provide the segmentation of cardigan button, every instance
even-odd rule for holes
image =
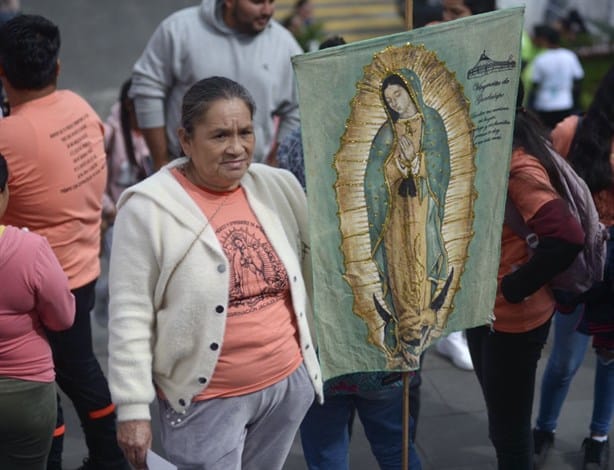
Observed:
[[[210,348],[212,351],[216,351],[219,347],[218,343],[214,343],[216,342],[210,344]]]
[[[221,305],[217,305],[215,309],[216,313],[220,314],[224,312],[224,306]]]
[[[221,264],[217,266],[217,270],[219,273],[223,273],[227,270],[226,269],[225,265]]]
[[[205,377],[199,377],[198,380],[199,383],[204,384],[208,381],[207,380]]]

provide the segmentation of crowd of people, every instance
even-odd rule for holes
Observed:
[[[106,122],[75,92],[58,89],[60,30],[49,18],[12,11],[0,28],[0,75],[9,113],[0,122],[0,324],[0,469],[61,470],[65,426],[57,385],[72,402],[83,429],[89,455],[80,468],[112,470],[145,469],[155,427],[159,430],[164,455],[179,468],[281,469],[298,431],[308,469],[348,469],[348,449],[355,414],[361,419],[373,454],[382,470],[421,469],[420,457],[414,445],[419,414],[421,370],[411,377],[408,462],[403,462],[403,381],[400,373],[357,373],[323,382],[311,327],[311,266],[305,176],[296,86],[290,58],[304,50],[344,45],[341,36],[301,47],[293,34],[299,18],[307,28],[314,22],[309,1],[299,0],[285,27],[273,19],[273,0],[202,0],[200,5],[174,12],[157,27],[124,84]],[[553,154],[561,154],[588,185],[602,223],[613,233],[614,67],[607,72],[586,114],[579,115],[579,88],[584,72],[574,53],[562,48],[555,30],[542,24],[535,30],[536,45],[544,50],[531,61],[529,106],[520,83],[514,130],[508,198],[541,242],[531,253],[507,220],[503,226],[494,324],[451,334],[435,347],[461,369],[474,370],[486,403],[489,435],[501,470],[532,470],[546,463],[566,394],[592,338],[597,360],[590,434],[583,442],[585,470],[608,468],[608,436],[614,412],[614,242],[608,242],[605,278],[572,306],[557,304],[547,283],[572,262],[585,243],[585,233],[565,202]],[[405,88],[405,105],[394,102],[411,70],[402,69],[381,86],[382,99],[399,119],[410,119],[418,106]],[[491,2],[444,0],[439,7],[428,6],[428,21],[448,21],[493,9]],[[91,311],[110,333],[108,382],[92,349]],[[538,360],[549,335],[555,340],[542,381],[538,416],[534,426],[532,412]],[[159,422],[152,426],[150,404],[159,406]],[[205,58],[199,52],[205,42],[217,51]]]

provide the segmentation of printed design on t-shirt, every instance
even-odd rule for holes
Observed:
[[[228,259],[231,269],[230,275],[229,310],[229,316],[246,314],[259,310],[276,302],[283,298],[289,289],[286,271],[273,248],[270,244],[260,225],[247,221],[233,221],[220,227],[217,234]]]
[[[61,194],[76,190],[81,186],[87,183],[106,168],[101,163],[101,159],[97,154],[93,145],[91,136],[88,132],[88,120],[91,119],[89,113],[85,113],[73,121],[49,135],[50,140],[60,140],[66,148],[66,156],[72,160],[75,179],[71,184],[60,189]]]

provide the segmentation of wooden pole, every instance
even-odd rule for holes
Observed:
[[[409,406],[410,394],[409,386],[411,377],[409,372],[403,372],[403,395],[402,418],[402,425],[403,423],[402,432],[402,470],[408,470],[409,460],[409,453],[410,431],[409,427],[410,419],[410,410]]]
[[[402,421],[403,425],[402,430],[402,470],[408,470],[409,463],[410,441],[410,430],[409,426],[410,420],[410,410],[409,406],[410,400],[410,391],[409,386],[411,377],[409,372],[403,372],[403,394],[402,417]],[[413,0],[405,0],[405,27],[408,31],[413,29]]]
[[[413,0],[405,0],[405,27],[408,31],[413,29]]]

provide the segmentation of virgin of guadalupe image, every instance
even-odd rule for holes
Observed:
[[[381,84],[381,99],[386,111],[387,120],[377,132],[370,150],[366,170],[365,187],[372,255],[381,277],[383,299],[372,296],[377,310],[387,324],[393,321],[400,325],[400,342],[418,346],[424,327],[436,325],[435,316],[443,305],[455,270],[448,268],[447,254],[442,233],[446,193],[450,178],[450,154],[443,120],[438,112],[424,103],[419,78],[410,70],[404,68],[387,75]]]
[[[476,151],[473,141],[473,126],[462,85],[435,53],[422,46],[389,47],[375,54],[372,62],[364,67],[363,78],[356,83],[356,91],[339,149],[333,159],[337,175],[335,185],[345,280],[351,288],[354,314],[361,318],[367,326],[367,342],[382,350],[386,369],[409,370],[418,368],[420,352],[441,335],[454,311],[454,297],[460,286],[472,236]]]

